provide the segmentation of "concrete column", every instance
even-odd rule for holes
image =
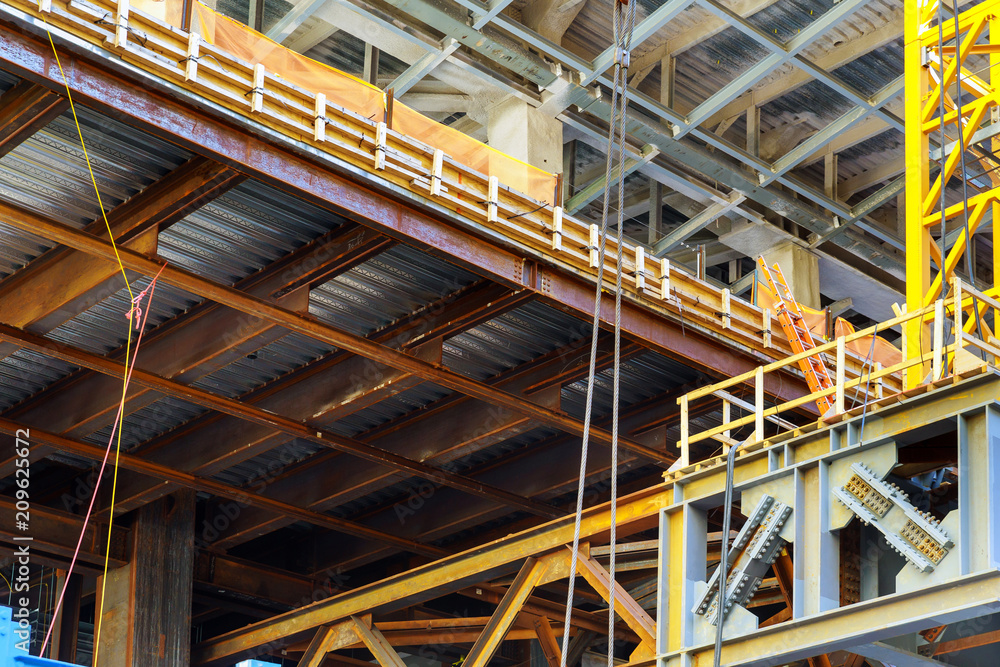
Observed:
[[[675,97],[675,82],[676,62],[674,56],[668,55],[661,60],[661,81],[660,100],[661,104],[669,108],[673,108]]]
[[[185,667],[190,664],[190,633],[194,556],[195,493],[185,489],[138,509],[132,525],[132,554],[128,564],[108,573],[105,587],[97,663],[97,667],[146,667],[151,664],[166,667]],[[98,597],[102,588],[100,578],[97,587]]]
[[[558,120],[544,114],[517,98],[511,97],[489,109],[488,136],[489,146],[546,171],[557,174],[563,172],[563,156],[562,123]]]
[[[768,264],[778,263],[795,298],[800,304],[817,309],[821,308],[818,257],[805,248],[794,242],[789,242],[778,246],[764,253],[764,257]]]

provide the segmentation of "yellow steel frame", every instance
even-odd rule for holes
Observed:
[[[911,312],[924,308],[943,296],[969,243],[963,228],[950,249],[943,248],[932,236],[932,228],[944,224],[948,232],[964,224],[965,202],[946,204],[942,212],[941,192],[960,164],[962,150],[969,151],[972,137],[990,113],[996,119],[1000,94],[1000,86],[992,86],[993,76],[980,77],[964,68],[967,59],[974,55],[988,55],[990,72],[1000,66],[1000,0],[988,0],[960,14],[957,29],[951,13],[940,14],[947,17],[938,22],[940,0],[923,0],[905,3],[905,53],[906,247],[906,308]],[[968,198],[968,233],[974,234],[991,208],[996,221],[1000,217],[1000,164],[988,154],[982,155],[973,150],[990,181],[991,187]],[[908,360],[924,355],[931,343],[924,321],[915,318],[904,325],[904,358]],[[940,132],[943,125],[947,134],[944,164],[938,175],[931,179],[930,137]],[[906,371],[905,386],[909,389],[921,383],[927,374],[926,364],[915,364]],[[993,225],[993,266],[1000,260],[1000,227]],[[962,85],[961,119],[956,101],[949,92],[956,85]],[[994,286],[986,292],[990,297],[1000,293],[1000,272],[994,272]],[[1000,139],[993,138],[992,151],[1000,150]],[[982,331],[982,338],[988,341],[990,334]],[[932,262],[937,269],[932,278]],[[968,324],[976,323],[973,315]]]

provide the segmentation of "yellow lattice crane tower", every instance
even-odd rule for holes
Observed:
[[[963,257],[968,257],[969,240],[993,208],[993,266],[1000,264],[1000,159],[990,155],[1000,149],[1000,139],[985,139],[991,146],[987,152],[973,147],[990,134],[983,127],[985,122],[999,123],[998,98],[1000,91],[1000,54],[1000,0],[987,0],[958,15],[957,20],[950,7],[935,0],[906,1],[905,7],[906,292],[907,311],[914,312],[955,291],[956,268]],[[908,360],[926,352],[931,344],[925,322],[914,319],[905,324],[903,345],[904,357]],[[968,197],[956,197],[945,188],[949,180],[961,173],[966,158],[990,183],[986,189],[968,186]],[[968,297],[961,306],[971,314],[964,321],[967,332],[980,327],[979,340],[992,341],[983,313],[989,304]],[[926,364],[918,364],[907,369],[906,387],[917,386],[926,376]],[[994,270],[994,284],[984,295],[995,296],[1000,292],[1000,272]],[[977,62],[975,68],[968,65],[973,59],[989,63]],[[964,267],[974,276],[974,267]]]

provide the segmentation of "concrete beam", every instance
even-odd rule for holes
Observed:
[[[522,21],[529,29],[533,30],[543,37],[557,44],[561,43],[562,37],[573,21],[586,4],[586,0],[533,0],[524,7],[521,15]]]

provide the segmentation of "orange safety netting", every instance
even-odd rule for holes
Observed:
[[[827,313],[825,309],[817,310],[798,303],[804,322],[814,336],[818,336],[825,339],[827,335]],[[755,272],[756,277],[753,292],[753,303],[759,307],[769,309],[773,315],[776,311],[774,303],[775,299],[768,285],[759,272]]]
[[[218,13],[200,2],[194,2],[191,30],[199,33],[206,41],[253,65],[263,64],[267,71],[309,91],[325,94],[328,103],[342,107],[374,121],[386,121],[386,96],[383,91],[363,80],[318,62],[280,45],[245,25]],[[455,161],[487,176],[496,176],[501,184],[550,205],[555,203],[557,176],[494,149],[457,130],[437,122],[400,103],[394,102],[390,128],[434,148],[440,148]],[[132,6],[179,27],[183,3],[178,0],[137,0]]]
[[[871,353],[871,361],[880,363],[883,368],[891,367],[902,362],[902,354],[900,350],[884,338],[876,336],[866,336],[846,343],[846,348],[866,360]],[[835,324],[835,337],[851,335],[856,332],[856,328],[848,321],[838,317]]]

